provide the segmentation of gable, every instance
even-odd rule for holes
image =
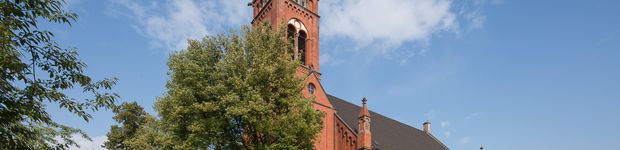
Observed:
[[[317,72],[313,71],[308,70],[310,69],[300,67],[299,69],[298,67],[298,73],[306,74],[305,75],[307,84],[311,84],[315,85],[315,93],[313,94],[309,93],[307,89],[305,89],[301,92],[308,97],[313,96],[315,96],[314,103],[330,109],[333,108],[333,107],[328,100],[327,95],[320,81],[320,76]]]

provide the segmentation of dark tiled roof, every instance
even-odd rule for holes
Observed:
[[[383,150],[447,150],[449,149],[432,136],[427,134],[420,130],[371,111],[371,128],[373,147]],[[327,94],[328,99],[336,110],[338,116],[342,118],[344,122],[357,131],[357,117],[361,107],[331,95]]]

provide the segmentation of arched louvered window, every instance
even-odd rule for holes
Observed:
[[[287,35],[289,42],[291,46],[291,47],[288,52],[291,56],[291,59],[295,59],[295,51],[296,47],[295,42],[296,37],[295,36],[296,32],[296,28],[293,25],[289,24],[287,28]]]
[[[300,31],[299,34],[297,41],[298,43],[297,45],[298,49],[298,53],[299,59],[301,62],[301,63],[305,65],[306,63],[306,42],[307,36],[305,32],[304,31]]]

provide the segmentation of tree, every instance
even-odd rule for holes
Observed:
[[[295,75],[296,69],[299,65],[299,61],[292,60],[286,49],[292,48],[288,43],[284,32],[273,31],[269,25],[242,28],[241,34],[231,33],[227,35],[208,36],[201,40],[190,40],[188,48],[172,54],[168,62],[170,78],[167,84],[167,93],[156,102],[156,108],[161,118],[161,124],[170,136],[175,149],[194,149],[198,148],[215,149],[312,149],[317,134],[321,128],[321,113],[312,108],[312,98],[304,98],[301,92],[304,86],[304,78]],[[279,31],[286,31],[282,27]]]
[[[146,119],[145,124],[140,127],[134,137],[126,142],[130,149],[142,150],[145,149],[173,149],[172,142],[171,144],[172,139],[170,135],[167,131],[162,128],[163,127],[162,122],[157,120],[151,116],[148,116]]]
[[[139,106],[137,102],[133,102],[129,103],[124,101],[118,108],[114,110],[115,116],[112,118],[122,126],[112,125],[110,131],[107,135],[108,139],[109,140],[104,143],[104,147],[110,150],[122,150],[129,149],[128,142],[130,140],[135,136],[139,128],[147,122],[147,120],[152,118],[149,114],[145,112],[141,106]]]
[[[47,22],[71,25],[77,18],[77,14],[64,10],[65,1],[59,0],[5,0],[0,2],[0,121],[0,148],[5,149],[65,149],[76,143],[69,138],[76,133],[88,138],[81,130],[62,125],[54,121],[46,111],[44,102],[55,103],[59,104],[60,108],[68,111],[88,121],[92,116],[86,111],[95,111],[101,108],[111,108],[118,94],[108,92],[116,82],[116,79],[106,79],[99,81],[94,81],[82,71],[87,65],[78,59],[78,54],[74,48],[61,48],[55,40],[52,32],[38,28],[39,22]],[[65,95],[66,90],[75,89],[76,85],[89,97],[94,97],[81,100]],[[56,138],[62,139],[58,142]]]

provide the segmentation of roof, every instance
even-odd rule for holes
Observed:
[[[371,111],[371,128],[373,147],[383,150],[448,150],[448,148],[434,137],[418,129]],[[361,107],[336,97],[331,95],[327,94],[328,99],[336,110],[339,117],[354,130],[357,131],[357,116],[360,111]]]

